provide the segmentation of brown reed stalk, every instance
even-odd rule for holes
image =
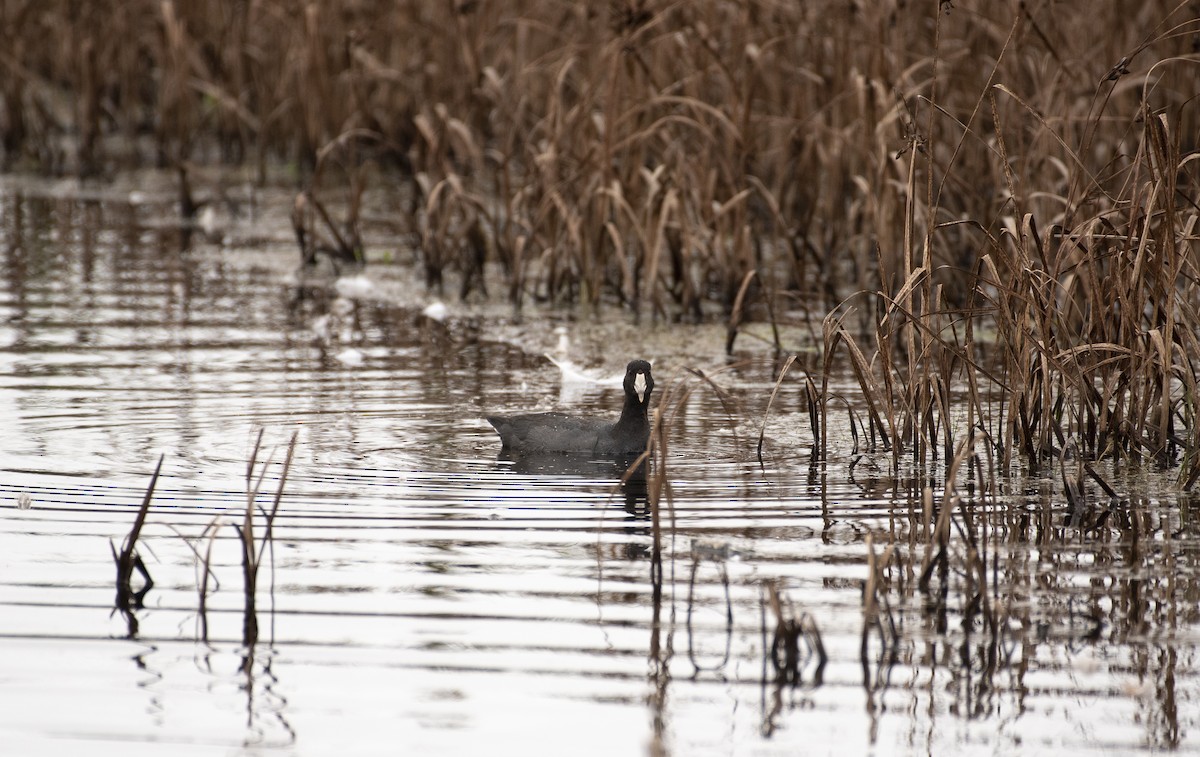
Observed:
[[[198,614],[200,625],[200,638],[203,642],[208,640],[207,604],[209,593],[209,583],[210,577],[214,584],[214,591],[219,589],[219,581],[215,573],[212,569],[212,551],[216,540],[216,536],[220,526],[215,518],[205,529],[199,538],[203,539],[208,538],[203,559],[199,560],[201,573],[198,585]]]
[[[145,596],[154,585],[150,574],[137,550],[137,543],[146,520],[153,494],[165,455],[161,454],[129,533],[125,537],[119,552],[110,539],[110,547],[117,570],[116,585],[116,608],[129,618],[131,635],[136,633],[137,624],[132,614],[133,610],[142,608]],[[140,590],[135,591],[132,586],[133,574],[135,570],[142,576],[144,583]]]
[[[842,328],[839,339],[846,347],[851,359],[851,366],[856,379],[861,387],[874,433],[880,437],[886,450],[892,447],[892,440],[896,438],[895,428],[891,426],[892,418],[888,417],[888,425],[886,425],[878,407],[881,395],[872,377],[870,368],[863,353],[851,335]]]
[[[246,507],[241,526],[235,525],[242,547],[242,565],[244,596],[243,631],[243,645],[252,648],[258,639],[257,600],[258,575],[266,549],[273,548],[273,537],[274,521],[280,505],[284,488],[294,454],[299,433],[293,432],[279,475],[279,482],[270,509],[262,512],[265,523],[262,539],[256,539],[254,532],[255,514],[258,509],[257,500],[270,461],[270,457],[258,467],[258,459],[264,431],[260,429],[249,459],[246,472]],[[255,477],[256,466],[258,471]]]
[[[764,466],[762,454],[765,435],[765,430],[766,424],[770,411],[780,387],[788,371],[796,360],[797,356],[794,354],[788,356],[784,364],[779,372],[765,408],[758,438],[756,450],[757,459],[761,467]]]

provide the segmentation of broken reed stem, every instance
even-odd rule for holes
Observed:
[[[145,523],[152,498],[165,456],[160,455],[133,524],[123,543],[119,553],[110,540],[110,545],[117,571],[116,584],[116,607],[124,613],[130,616],[131,610],[141,608],[145,594],[153,587],[153,582],[149,573],[136,549],[140,533]],[[132,587],[132,577],[135,570],[143,577],[145,583],[140,591],[135,592]],[[134,622],[131,630],[137,629]]]
[[[762,454],[765,435],[765,428],[770,411],[780,387],[788,371],[798,357],[794,354],[790,354],[786,360],[778,375],[767,403],[760,426],[760,431],[757,443],[757,459],[760,465],[765,467]]]

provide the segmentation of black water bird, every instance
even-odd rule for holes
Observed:
[[[654,384],[650,363],[644,360],[634,360],[628,364],[623,383],[625,398],[621,416],[615,423],[599,419],[577,417],[555,412],[504,416],[488,416],[488,420],[500,436],[505,450],[519,454],[569,453],[605,456],[639,454],[645,450],[650,434],[648,410]]]

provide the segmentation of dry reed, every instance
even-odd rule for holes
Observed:
[[[134,611],[143,607],[144,598],[154,585],[150,574],[137,550],[137,544],[148,514],[150,505],[163,462],[161,454],[132,525],[119,551],[110,540],[110,547],[117,571],[115,608],[127,619],[130,636],[136,635],[138,624]],[[136,591],[133,587],[133,575],[135,571],[144,579],[141,588]]]
[[[606,11],[586,2],[318,3],[281,0],[231,5],[149,0],[95,7],[52,0],[3,11],[0,141],[6,166],[101,174],[145,160],[173,166],[216,161],[294,164],[303,176],[296,226],[303,253],[359,261],[367,250],[356,223],[368,176],[409,187],[411,199],[395,212],[421,241],[416,255],[429,287],[455,282],[461,296],[486,295],[484,269],[496,268],[513,303],[615,303],[662,320],[724,318],[730,350],[747,323],[807,320],[814,313],[841,313],[825,325],[826,368],[845,356],[867,399],[869,441],[923,466],[949,457],[957,438],[980,429],[997,467],[1051,465],[1069,438],[1087,455],[1182,463],[1180,481],[1190,487],[1200,474],[1195,355],[1200,354],[1196,246],[1200,204],[1193,40],[1200,28],[1187,3],[1159,0],[1134,7],[1051,3],[931,2],[921,5],[614,0]],[[325,163],[335,147],[347,191],[344,223],[334,222]],[[824,434],[828,391],[816,394]]]
[[[243,589],[245,604],[243,618],[243,645],[251,649],[258,639],[257,601],[258,574],[262,564],[265,551],[273,548],[273,536],[274,522],[282,499],[282,495],[294,456],[298,435],[293,433],[280,469],[278,485],[269,510],[260,508],[257,501],[272,455],[260,465],[258,460],[262,442],[263,430],[259,430],[246,470],[246,507],[241,526],[235,524],[242,548]],[[257,539],[254,532],[255,516],[257,510],[262,511],[265,524],[263,535]]]

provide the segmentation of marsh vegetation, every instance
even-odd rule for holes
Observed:
[[[1199,473],[1195,422],[1197,164],[1195,84],[1197,24],[1188,4],[1163,2],[1096,8],[1049,3],[900,4],[792,3],[517,2],[183,4],[145,1],[110,7],[48,2],[7,9],[3,144],[7,166],[100,175],[136,161],[184,167],[193,163],[286,161],[297,167],[304,229],[329,232],[329,249],[354,258],[364,245],[357,232],[362,192],[381,183],[409,186],[408,202],[393,209],[398,230],[414,234],[413,261],[432,288],[454,283],[463,297],[483,296],[486,266],[499,267],[509,300],[584,305],[617,301],[637,315],[667,320],[730,319],[731,336],[746,319],[821,322],[826,361],[852,361],[870,403],[871,439],[902,454],[931,455],[934,430],[951,452],[950,408],[966,407],[965,429],[983,428],[1003,469],[1016,454],[1032,464],[1054,458],[1070,436],[1087,456],[1130,456],[1183,466],[1185,483]],[[950,387],[967,387],[966,399],[950,398]],[[331,218],[320,197],[345,211]]]
[[[651,343],[665,332],[719,331],[717,355],[670,354],[641,478],[599,476],[625,495],[629,537],[595,545],[597,569],[619,553],[623,589],[649,591],[650,675],[654,749],[681,742],[666,721],[676,632],[686,635],[695,679],[754,680],[763,686],[759,733],[775,735],[787,696],[806,698],[851,661],[860,667],[872,728],[880,724],[898,669],[942,677],[954,710],[968,720],[1024,707],[1025,673],[1047,649],[1070,658],[1083,646],[1115,654],[1113,669],[1155,682],[1144,744],[1177,747],[1190,720],[1178,713],[1175,685],[1195,687],[1197,594],[1195,483],[1200,479],[1198,270],[1200,20],[1192,3],[924,3],[457,0],[438,2],[67,3],[5,3],[0,31],[0,156],[8,173],[74,175],[96,184],[152,164],[173,178],[172,202],[157,207],[190,227],[205,207],[231,203],[224,176],[280,187],[302,264],[385,270],[471,308],[504,304],[512,318],[571,320],[579,332],[619,317]],[[482,325],[450,323],[412,338],[401,316],[296,290],[279,329],[289,341],[339,316],[354,347],[419,354],[426,379],[450,362],[456,379],[496,391],[529,361],[507,354],[499,369],[474,361]],[[258,639],[259,566],[272,567],[277,530],[310,517],[287,504],[283,480],[311,496],[320,482],[313,438],[291,437],[273,501],[258,503],[266,469],[257,440],[246,454],[246,504],[235,532],[244,586],[241,642],[252,651]],[[230,570],[211,554],[225,539],[214,516],[183,529],[153,503],[158,468],[117,549],[117,606],[135,638],[154,568],[136,546],[146,527],[196,562],[201,640],[208,641],[208,583]],[[7,286],[14,292],[46,271],[27,264],[52,225],[19,197],[5,203]],[[463,517],[482,532],[490,515],[470,510],[470,487],[454,479],[455,500],[415,526],[433,532],[464,573],[494,544],[425,521]],[[806,557],[770,543],[814,537],[841,567],[820,586],[855,609],[851,632],[805,575]],[[737,507],[722,508],[694,489],[720,475],[785,481],[770,497],[744,483]],[[481,400],[444,387],[423,402],[450,428]],[[177,249],[169,270],[185,300],[202,299],[205,281]],[[421,443],[479,452],[479,438],[421,427]],[[717,475],[694,468],[679,453],[727,457]],[[406,369],[391,353],[365,357],[367,368]],[[412,475],[453,462],[413,453]],[[286,426],[295,419],[283,411],[240,418]],[[641,639],[616,643],[622,656],[647,656]],[[355,436],[343,446],[382,467]],[[873,503],[838,513],[836,496]],[[762,666],[754,678],[732,668],[749,658]],[[234,297],[234,308],[257,314],[262,305]],[[408,535],[422,565],[439,563]],[[511,471],[543,484],[546,471]],[[738,572],[739,549],[753,569]],[[298,543],[322,542],[317,528]]]

